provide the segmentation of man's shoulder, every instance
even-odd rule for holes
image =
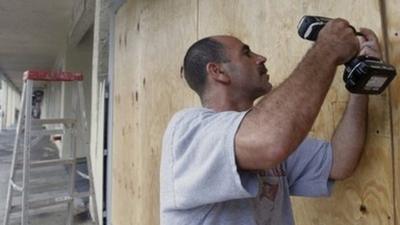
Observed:
[[[193,133],[194,131],[205,132],[209,131],[213,129],[224,127],[229,127],[235,124],[234,120],[235,121],[243,117],[244,112],[229,111],[217,112],[211,109],[206,108],[202,107],[197,107],[193,108],[189,108],[181,110],[174,114],[170,120],[165,133],[178,134],[178,136],[189,133]]]
[[[182,127],[186,127],[190,124],[193,124],[194,121],[201,117],[201,115],[208,111],[206,108],[198,107],[195,107],[191,108],[187,108],[179,111],[174,114],[169,121],[166,131],[167,133],[170,132],[176,132],[174,131],[177,130],[186,129]]]
[[[247,112],[228,111],[224,111],[218,112],[212,109],[207,108],[203,107],[195,107],[191,108],[187,108],[180,111],[174,114],[169,123],[169,126],[173,126],[178,125],[191,124],[193,125],[198,123],[205,124],[212,122],[217,124],[227,122],[240,116],[245,114]]]
[[[209,113],[212,112],[212,111],[206,108],[200,107],[191,107],[193,108],[189,108],[183,109],[175,113],[172,117],[169,122],[170,125],[189,121],[199,117],[200,116],[205,113]]]
[[[186,108],[179,111],[174,114],[174,117],[184,117],[195,116],[195,115],[204,113],[208,112],[212,112],[212,110],[202,107],[192,107],[190,108]]]

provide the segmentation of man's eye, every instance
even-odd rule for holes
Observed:
[[[249,57],[251,56],[251,51],[246,51],[244,54]]]

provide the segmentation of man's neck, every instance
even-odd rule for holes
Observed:
[[[221,97],[222,98],[215,99],[211,101],[212,100],[204,100],[203,98],[202,103],[203,107],[211,109],[217,112],[230,111],[245,111],[249,109],[253,106],[253,102],[251,101],[233,101],[225,100]]]

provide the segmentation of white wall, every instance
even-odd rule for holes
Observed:
[[[1,84],[0,95],[0,104],[1,108],[3,111],[3,116],[0,123],[1,128],[7,128],[11,126],[12,125],[16,124],[17,120],[16,115],[16,111],[19,111],[20,105],[20,93],[10,84],[6,81],[4,80],[0,80]]]
[[[91,78],[92,58],[93,32],[89,31],[77,46],[70,46],[61,50],[61,53],[54,67],[55,70],[74,72],[82,72],[84,77],[83,83],[85,108],[88,126],[90,129],[91,90]],[[43,118],[74,118],[80,115],[80,111],[78,105],[78,88],[77,83],[73,82],[55,83],[48,83],[44,91],[44,102],[42,107],[43,113]],[[89,152],[89,144],[90,130],[78,136],[77,157],[85,157]],[[71,138],[68,134],[63,137],[62,142],[56,143],[60,150],[60,154],[61,158],[65,158],[69,156],[71,145]]]
[[[93,36],[93,30],[89,30],[87,34],[83,38],[79,44],[75,47],[71,47],[67,48],[65,58],[65,71],[78,72],[83,73],[84,78],[83,83],[85,108],[86,114],[87,127],[90,128],[91,112],[91,101],[92,65]],[[62,90],[63,90],[62,97],[63,109],[62,113],[64,117],[74,117],[74,115],[80,115],[79,107],[77,107],[78,101],[78,91],[77,86],[73,83],[64,82]],[[78,144],[77,157],[86,157],[89,152],[89,147],[90,129],[86,132],[79,135]],[[70,149],[68,146],[69,142],[67,140],[63,145],[63,149]]]

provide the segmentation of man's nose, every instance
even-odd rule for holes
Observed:
[[[267,58],[261,55],[258,55],[257,53],[257,58],[256,63],[258,64],[262,64],[266,62],[267,60]]]

